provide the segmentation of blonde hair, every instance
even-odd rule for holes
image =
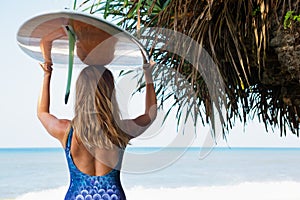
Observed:
[[[111,149],[115,145],[122,148],[125,148],[129,141],[129,136],[120,129],[118,125],[120,121],[120,115],[118,106],[116,101],[114,79],[112,73],[106,68],[102,66],[88,66],[81,71],[77,80],[76,85],[75,115],[72,121],[72,125],[75,131],[76,135],[87,148],[100,148]]]

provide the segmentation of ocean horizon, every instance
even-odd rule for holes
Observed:
[[[129,147],[126,151],[130,153],[134,153],[145,156],[153,152],[162,151],[171,157],[177,152],[179,156],[167,165],[162,165],[162,167],[141,173],[133,173],[126,171],[121,171],[121,180],[128,200],[143,199],[185,199],[192,196],[196,199],[200,199],[204,197],[212,200],[221,198],[234,200],[239,199],[260,199],[264,200],[268,199],[277,200],[281,199],[285,200],[300,199],[300,181],[299,158],[300,148],[287,148],[235,147],[231,148],[223,147],[216,147],[209,154],[204,157],[200,157],[202,149],[198,147],[182,148],[141,147]],[[0,159],[1,163],[0,168],[0,200],[63,199],[69,183],[69,176],[63,148],[0,148]],[[159,163],[163,161],[162,157],[157,159]]]

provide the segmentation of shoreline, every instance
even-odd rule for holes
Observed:
[[[200,186],[171,188],[146,188],[141,186],[137,186],[130,189],[124,188],[126,195],[128,200],[136,200],[141,199],[145,200],[156,199],[172,199],[177,200],[192,196],[199,196],[206,199],[212,200],[216,200],[221,198],[225,199],[229,198],[232,200],[245,199],[243,200],[257,199],[272,200],[279,199],[292,200],[300,198],[300,191],[296,189],[300,187],[300,182],[288,181],[282,181],[278,182],[247,182],[233,185],[211,186]],[[10,198],[0,199],[1,200],[36,200],[41,199],[45,200],[56,199],[63,199],[67,186],[62,186],[62,187],[35,192],[29,192],[25,194],[19,196],[15,198]]]
[[[300,147],[212,147],[214,148],[208,147],[198,147],[194,146],[190,147],[162,147],[156,146],[158,147],[153,146],[149,147],[145,146],[146,147],[138,146],[133,147],[129,146],[125,149],[128,150],[143,150],[141,149],[150,150],[155,150],[166,149],[170,150],[174,149],[174,150],[178,149],[197,150],[201,150],[201,149],[205,150],[209,149],[218,150],[233,150],[231,151],[238,150],[300,150]],[[64,152],[62,147],[0,147],[0,151],[14,151],[14,150],[18,151],[22,150],[27,151],[29,152],[34,150],[47,151],[60,151]]]

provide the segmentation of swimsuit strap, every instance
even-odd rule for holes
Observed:
[[[67,149],[69,150],[71,146],[71,143],[72,139],[71,141],[73,133],[73,128],[71,127],[69,132],[67,141],[66,148]]]

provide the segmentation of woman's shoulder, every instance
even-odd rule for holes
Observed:
[[[63,120],[62,123],[64,123],[64,126],[62,127],[61,138],[59,139],[64,149],[65,147],[66,149],[66,145],[68,138],[69,134],[72,128],[72,125],[70,120]]]

